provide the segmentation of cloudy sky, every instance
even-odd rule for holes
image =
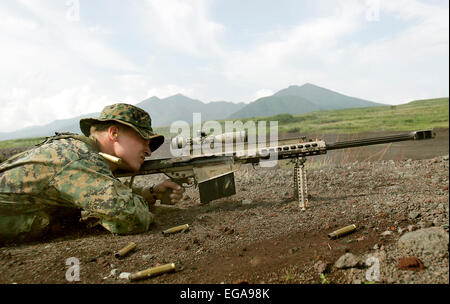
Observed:
[[[348,95],[388,104],[401,104],[417,99],[449,96],[449,0],[209,0],[138,0],[134,1],[108,0],[0,0],[0,133],[93,112],[100,112],[105,105],[117,102],[137,103],[151,96],[166,97],[179,93],[205,102],[216,101],[250,102],[260,97],[267,96],[291,85],[301,85],[308,82]]]

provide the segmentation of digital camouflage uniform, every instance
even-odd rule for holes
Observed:
[[[42,145],[14,156],[0,164],[0,239],[12,239],[41,234],[50,226],[53,218],[65,214],[67,210],[82,210],[82,218],[96,218],[101,225],[113,233],[128,234],[147,231],[154,218],[149,211],[147,202],[140,194],[140,189],[132,189],[114,177],[106,160],[98,154],[100,150],[94,138],[75,134],[68,134],[48,138]],[[105,107],[99,119],[87,119],[80,121],[83,133],[89,136],[89,130],[85,127],[96,121],[115,120],[119,122],[141,123],[137,128],[142,137],[157,139],[150,145],[154,150],[164,141],[163,137],[152,132],[149,114],[131,105],[117,104]],[[138,120],[133,118],[133,114],[137,115]]]

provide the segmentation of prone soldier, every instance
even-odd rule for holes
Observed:
[[[164,141],[164,137],[152,131],[150,114],[134,105],[119,103],[105,107],[98,118],[80,119],[80,129],[84,135],[63,133],[49,138],[44,142],[36,147],[16,155],[0,164],[0,240],[16,240],[43,237],[58,218],[79,214],[82,220],[89,221],[93,220],[111,232],[117,234],[127,234],[147,232],[155,217],[148,209],[158,199],[169,197],[170,201],[161,201],[165,203],[178,203],[185,189],[168,179],[160,184],[138,188],[128,186],[113,175],[116,170],[138,171],[146,157],[161,146]],[[101,155],[113,156],[106,158]]]

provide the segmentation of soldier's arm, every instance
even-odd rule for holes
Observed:
[[[91,217],[100,219],[100,224],[113,233],[122,234],[126,234],[137,233],[147,231],[150,224],[154,219],[153,215],[149,212],[147,203],[143,197],[134,193],[131,188],[123,184],[117,179],[113,177],[109,169],[102,159],[95,160],[81,159],[70,163],[54,177],[49,186],[56,188],[62,199],[72,203],[76,206],[82,208]]]

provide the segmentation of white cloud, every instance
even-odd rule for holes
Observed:
[[[448,96],[448,37],[449,33],[448,22],[448,10],[414,1],[383,1],[380,5],[380,21],[385,18],[409,19],[410,25],[400,32],[365,44],[355,42],[349,47],[342,49],[343,60],[346,64],[347,73],[355,75],[354,81],[346,85],[346,76],[336,83],[340,87],[356,96],[374,100],[379,102],[396,104],[403,103],[416,99]]]
[[[113,77],[114,81],[116,84],[116,89],[121,92],[132,95],[133,94],[144,97],[147,93],[148,88],[152,85],[153,77],[143,74],[121,74]]]
[[[270,32],[270,39],[251,49],[237,51],[225,54],[222,68],[229,79],[236,79],[243,80],[249,83],[267,84],[272,82],[274,87],[282,87],[290,83],[300,75],[304,82],[308,82],[309,77],[306,73],[315,62],[324,62],[335,56],[336,46],[339,39],[356,31],[361,10],[356,6],[345,6],[349,7],[336,15],[319,18],[296,26],[287,31],[280,32],[277,38]]]
[[[88,27],[79,22],[74,22],[67,20],[64,7],[53,6],[51,2],[20,1],[13,6],[0,3],[0,42],[2,46],[0,60],[0,103],[3,108],[2,113],[8,113],[8,119],[3,119],[0,123],[0,132],[6,132],[36,124],[45,124],[57,119],[62,119],[100,110],[105,105],[121,96],[126,100],[130,100],[129,96],[117,91],[114,77],[109,76],[105,77],[105,72],[110,74],[135,72],[139,69],[135,64],[111,47],[105,36],[111,35],[111,31],[103,27]],[[135,92],[127,92],[131,95]]]
[[[253,33],[259,39],[240,43],[233,40],[233,28],[225,22],[213,19],[212,4],[205,0],[184,1],[180,0],[160,1],[148,0],[117,8],[112,5],[107,9],[110,16],[84,14],[92,2],[80,1],[81,11],[80,18],[72,18],[77,1],[20,0],[0,2],[0,105],[2,109],[0,133],[101,110],[105,105],[119,101],[135,103],[152,96],[164,98],[178,93],[207,102],[213,100],[244,101],[249,102],[294,84],[313,83],[349,95],[386,103],[398,103],[420,98],[448,96],[449,9],[447,3],[406,0],[389,1],[375,0],[316,1],[315,14],[287,26],[282,19],[276,24],[263,26],[268,31]],[[130,15],[130,23],[117,25],[115,16]],[[364,36],[368,27],[379,31],[377,36]],[[391,20],[399,27],[385,29]]]
[[[145,11],[144,18],[141,25],[147,30],[149,41],[155,40],[161,45],[169,46],[173,51],[184,52],[197,56],[204,56],[210,54],[222,53],[221,48],[218,42],[220,36],[224,29],[222,25],[211,20],[208,16],[208,2],[204,0],[185,1],[181,0],[167,0],[163,1],[155,0],[147,0],[148,7]]]
[[[327,15],[302,23],[288,31],[281,32],[276,39],[271,32],[270,39],[251,49],[235,51],[224,57],[221,68],[230,80],[236,79],[250,86],[270,85],[281,89],[291,84],[315,83],[346,94],[384,103],[401,103],[420,98],[429,98],[448,95],[448,52],[448,10],[415,1],[387,1],[379,2],[379,23],[385,18],[409,19],[411,23],[400,32],[394,32],[373,41],[363,42],[354,39],[367,22],[378,22],[373,20],[367,20],[368,4],[360,1],[342,1],[338,9],[332,10],[326,9]]]

